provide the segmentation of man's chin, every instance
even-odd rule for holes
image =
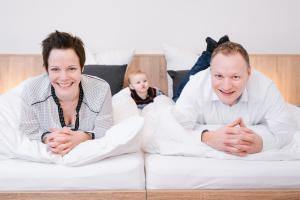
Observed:
[[[231,99],[225,98],[219,98],[222,103],[227,105],[232,106],[234,103],[235,105],[235,101]]]

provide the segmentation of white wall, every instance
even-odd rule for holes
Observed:
[[[40,53],[40,43],[48,34],[56,29],[73,33],[81,37],[89,49],[94,52],[105,49],[120,48],[134,48],[139,52],[161,52],[161,44],[166,43],[195,51],[201,51],[206,47],[205,39],[207,35],[217,39],[224,34],[228,34],[232,40],[242,44],[252,53],[283,53],[300,54],[300,1],[296,0],[0,0],[0,53]]]

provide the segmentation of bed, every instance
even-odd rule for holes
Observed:
[[[300,161],[257,161],[235,160],[223,160],[211,158],[202,158],[178,156],[165,156],[153,154],[147,154],[145,158],[147,189],[246,189],[263,189],[292,188],[300,188]]]
[[[255,161],[233,160],[222,160],[210,158],[201,158],[178,156],[166,156],[151,154],[145,155],[146,186],[148,195],[148,199],[207,199],[248,199],[250,195],[254,199],[289,199],[288,197],[296,199],[300,197],[300,173],[299,169],[300,165],[300,161]]]
[[[32,191],[43,190],[114,190],[142,190],[145,188],[144,179],[144,161],[142,153],[132,153],[106,159],[96,163],[75,167],[53,164],[32,162],[16,159],[7,159],[0,161],[0,169],[1,167],[0,175],[1,179],[0,186],[0,191],[24,191],[28,190]]]
[[[39,163],[16,159],[4,159],[0,161],[0,199],[9,196],[11,199],[18,198],[18,193],[22,191],[29,195],[28,198],[34,198],[35,196],[40,194],[40,191],[46,191],[51,194],[54,193],[65,193],[65,191],[89,191],[93,194],[95,194],[100,191],[107,190],[112,192],[106,192],[105,195],[114,195],[118,194],[113,190],[126,191],[133,191],[133,197],[137,199],[143,199],[145,186],[144,165],[143,153],[132,153],[106,159],[95,163],[76,167],[72,167],[54,164],[43,163]],[[71,192],[66,196],[75,195]]]
[[[8,179],[0,182],[7,182],[6,187],[1,186],[0,199],[93,199],[150,199],[155,200],[178,199],[300,199],[300,175],[299,171],[300,161],[259,161],[217,160],[213,159],[175,156],[166,156],[151,154],[121,155],[121,159],[134,161],[127,170],[128,174],[116,175],[118,170],[114,171],[108,167],[110,162],[117,158],[108,159],[99,164],[99,168],[105,169],[114,174],[115,179],[111,179],[107,174],[103,175],[111,182],[99,182],[84,186],[73,183],[63,185],[49,186],[41,184],[42,188],[32,186],[32,188],[24,187],[24,182],[13,185],[13,173],[9,175],[1,172],[0,175]],[[296,105],[300,105],[299,87],[300,83],[299,75],[300,55],[251,55],[251,63],[258,69],[274,80],[287,101]],[[141,54],[135,55],[126,72],[139,68],[146,72],[152,85],[160,87],[168,95],[168,89],[166,61],[162,54]],[[4,60],[10,61],[17,57],[19,66],[14,68],[16,71],[25,70],[22,77],[18,77],[20,81],[25,79],[29,76],[40,73],[41,59],[36,55],[1,55],[2,63],[12,63]],[[25,166],[30,167],[31,163],[13,160],[7,161],[3,160],[0,168],[9,167],[13,163],[23,163],[17,167]],[[11,79],[15,74],[15,70],[9,71],[5,70],[5,75],[0,71],[0,79],[3,83],[7,79]],[[0,92],[7,91],[6,84],[1,84]],[[61,168],[68,169],[61,166],[55,166],[56,171]],[[115,160],[117,166],[122,165]],[[145,162],[145,172],[142,170]],[[85,167],[92,169],[93,165]],[[42,164],[37,165],[42,169]],[[84,168],[74,169],[79,171]],[[244,178],[248,181],[240,181]],[[139,172],[136,171],[132,170],[137,168]],[[26,71],[22,66],[26,66]],[[136,177],[133,181],[132,176]],[[109,184],[117,184],[113,186]]]
[[[232,160],[222,160],[210,158],[201,158],[178,156],[167,156],[155,154],[147,154],[145,157],[145,164],[147,199],[155,200],[176,199],[174,200],[187,199],[287,199],[300,199],[300,175],[299,171],[300,161],[254,161]],[[286,100],[295,105],[300,105],[300,98],[299,94],[300,84],[298,77],[300,73],[300,55],[250,55],[250,61],[252,66],[274,80]],[[175,64],[176,59],[182,55],[177,54],[174,60],[165,50],[165,55],[167,55],[167,62]],[[167,63],[160,65],[164,72],[168,70]],[[296,117],[300,118],[298,114]],[[170,83],[170,81],[164,81]]]
[[[20,119],[18,113],[21,107],[20,95],[23,83],[1,96],[0,106],[2,110],[0,114],[0,142],[1,146],[0,155],[0,199],[137,199],[144,200],[146,196],[145,185],[144,160],[143,153],[139,152],[135,153],[139,147],[134,147],[137,139],[135,132],[139,130],[133,127],[137,126],[142,127],[142,121],[141,117],[132,120],[132,124],[126,126],[126,119],[121,123],[116,124],[108,131],[106,137],[100,140],[92,140],[79,145],[67,155],[63,157],[50,154],[46,147],[38,141],[28,141],[28,138],[22,136],[22,131],[14,131]],[[126,143],[126,137],[133,142]],[[122,153],[122,148],[130,150]],[[126,132],[127,128],[132,129]],[[97,153],[102,152],[103,156]],[[123,123],[125,125],[117,127]]]
[[[300,199],[300,172],[299,174],[300,161],[254,161],[232,160],[222,160],[210,158],[201,158],[178,156],[167,156],[155,154],[145,154],[145,161],[146,184],[147,194],[147,199],[156,200],[165,200],[170,199],[174,200],[187,199],[290,199]],[[295,105],[300,105],[299,87],[300,83],[298,78],[299,74],[300,59],[300,55],[250,55],[251,64],[257,69],[274,80],[286,100]],[[150,57],[145,55],[139,55],[135,62],[135,67],[140,67],[153,76],[153,68],[150,68],[146,63],[151,61],[152,67],[155,62],[159,69],[156,73],[156,77],[163,77],[164,82],[159,82],[153,78],[152,81],[162,88],[168,88],[168,81],[166,76],[167,66],[165,58],[159,55]],[[165,89],[169,92],[171,90]]]

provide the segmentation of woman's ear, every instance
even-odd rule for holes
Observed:
[[[43,62],[43,68],[46,73],[49,74],[48,71],[48,66],[47,68]]]
[[[130,89],[134,90],[133,86],[130,84],[128,85]]]

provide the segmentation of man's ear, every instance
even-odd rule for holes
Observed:
[[[252,66],[250,64],[247,68],[248,74],[250,76],[252,72]]]

